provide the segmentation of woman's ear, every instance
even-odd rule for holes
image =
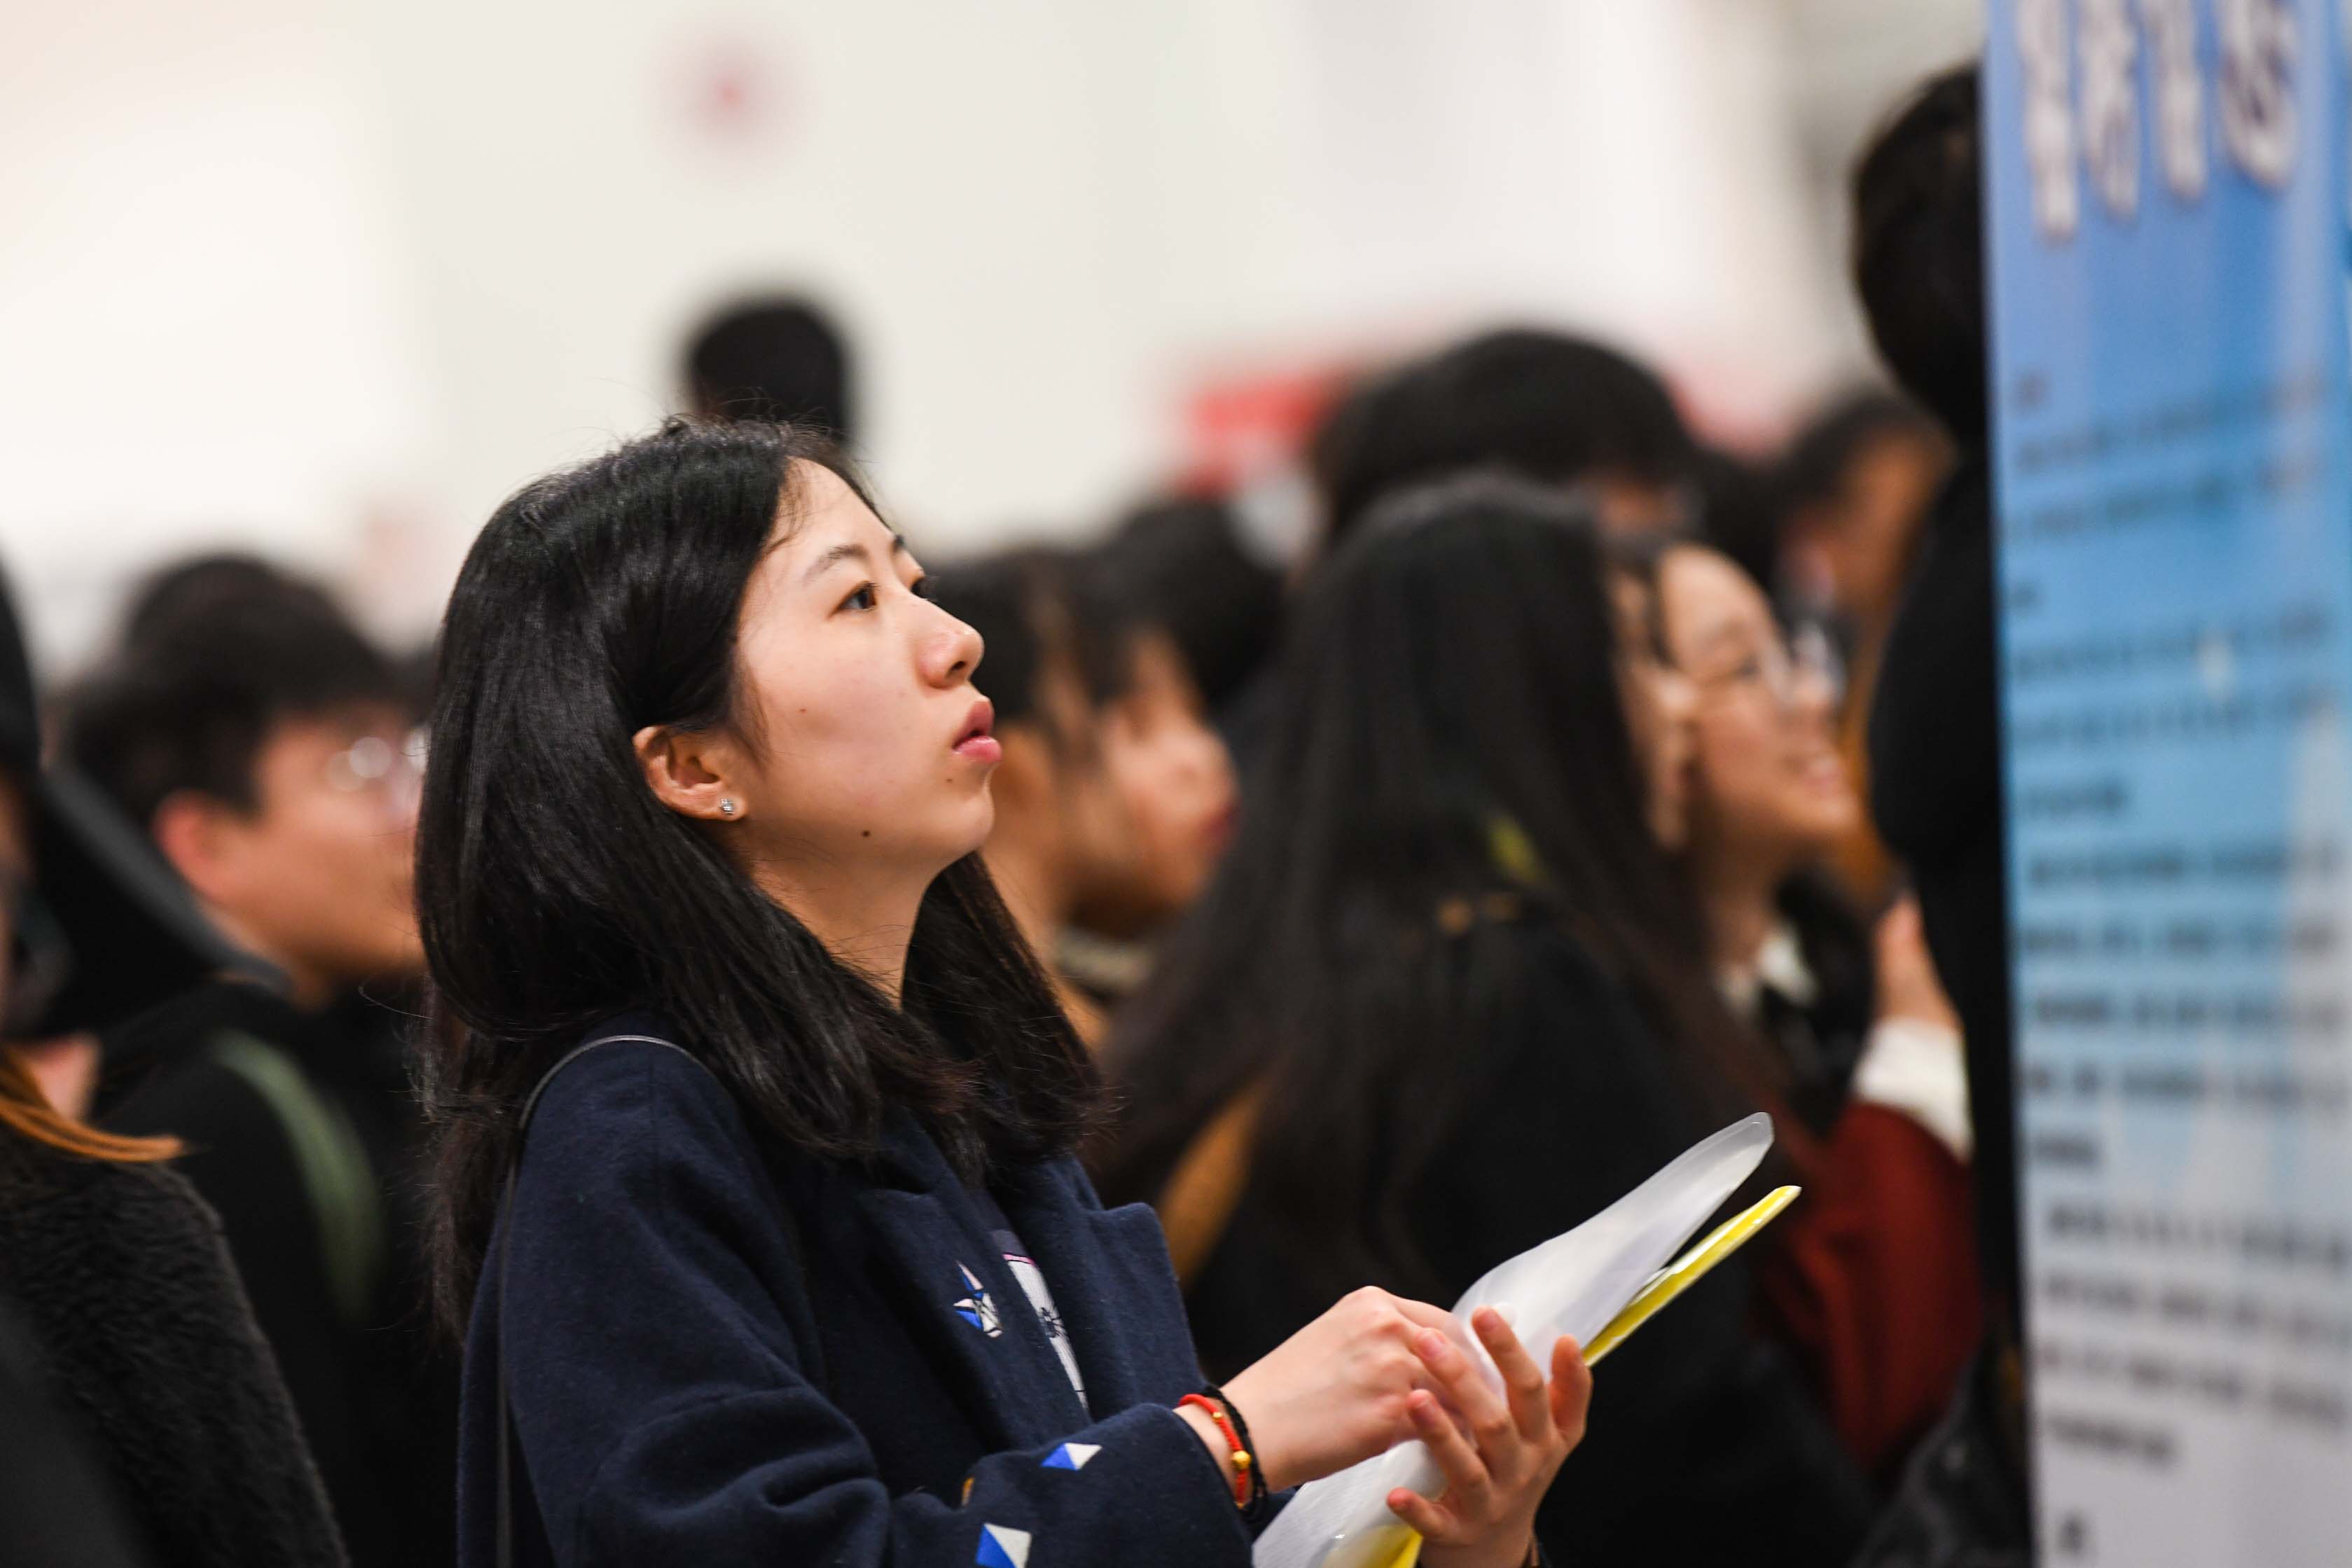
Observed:
[[[240,867],[235,852],[239,841],[234,831],[233,813],[223,802],[190,789],[174,790],[157,806],[150,825],[150,837],[161,854],[200,899],[217,904],[233,894]]]
[[[741,821],[748,814],[748,802],[742,791],[728,780],[729,762],[724,741],[707,732],[682,731],[661,726],[649,726],[634,735],[632,744],[649,789],[661,805],[689,818],[717,821]]]

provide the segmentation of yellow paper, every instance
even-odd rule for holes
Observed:
[[[1789,1206],[1801,1191],[1795,1186],[1783,1186],[1717,1228],[1685,1255],[1652,1278],[1582,1352],[1587,1366],[1593,1365],[1623,1343],[1634,1331],[1760,1230]]]

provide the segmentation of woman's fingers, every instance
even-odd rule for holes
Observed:
[[[1450,1312],[1431,1304],[1402,1297],[1392,1297],[1391,1302],[1398,1312],[1418,1327],[1434,1329],[1444,1332],[1454,1321]]]
[[[1409,1400],[1409,1412],[1416,1432],[1446,1480],[1444,1494],[1454,1515],[1473,1520],[1485,1518],[1493,1485],[1489,1471],[1480,1453],[1432,1396],[1418,1392]]]
[[[1426,1540],[1446,1541],[1455,1527],[1455,1519],[1444,1507],[1405,1489],[1397,1489],[1388,1495],[1387,1505],[1392,1512]]]
[[[1494,1360],[1503,1382],[1509,1412],[1520,1437],[1537,1446],[1549,1441],[1554,1426],[1545,1377],[1500,1312],[1490,1305],[1473,1314],[1472,1326]]]
[[[1550,1416],[1555,1429],[1571,1449],[1580,1444],[1584,1434],[1593,1377],[1574,1338],[1562,1335],[1555,1343],[1552,1357],[1552,1374],[1549,1386]]]
[[[1515,1434],[1510,1411],[1501,1396],[1484,1379],[1473,1357],[1438,1330],[1429,1329],[1415,1336],[1414,1352],[1434,1378],[1441,1396],[1460,1417],[1480,1447],[1492,1451]]]

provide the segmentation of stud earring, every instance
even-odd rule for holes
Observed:
[[[735,814],[737,809],[735,801],[730,798],[723,798],[719,803],[719,810],[723,816],[731,816]]]

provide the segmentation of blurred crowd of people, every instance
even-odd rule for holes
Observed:
[[[1267,560],[1230,495],[1157,495],[1084,538],[928,563],[935,602],[979,632],[1001,758],[985,866],[1114,1093],[1087,1156],[1105,1201],[1154,1206],[1209,1376],[1247,1366],[1359,1284],[1446,1303],[1496,1261],[1575,1226],[1715,1127],[1768,1110],[1780,1136],[1760,1183],[1802,1185],[1796,1209],[1624,1349],[1601,1375],[1591,1429],[1539,1516],[1542,1540],[1580,1563],[1928,1563],[1946,1537],[2022,1550],[2009,1150],[1972,72],[1933,81],[1872,147],[1855,175],[1856,284],[1894,384],[1838,399],[1766,459],[1710,447],[1656,372],[1602,341],[1529,326],[1489,331],[1368,373],[1337,397],[1304,454],[1321,529],[1306,559]],[[425,1122],[408,1057],[426,982],[411,864],[435,673],[431,653],[378,648],[321,587],[261,559],[217,555],[167,566],[136,594],[104,659],[37,710],[18,637],[0,628],[0,877],[13,944],[0,1090],[1,1535],[45,1563],[450,1563],[459,1367],[427,1311]],[[856,444],[852,357],[813,308],[773,300],[722,313],[689,346],[685,377],[704,418],[788,421]]]

